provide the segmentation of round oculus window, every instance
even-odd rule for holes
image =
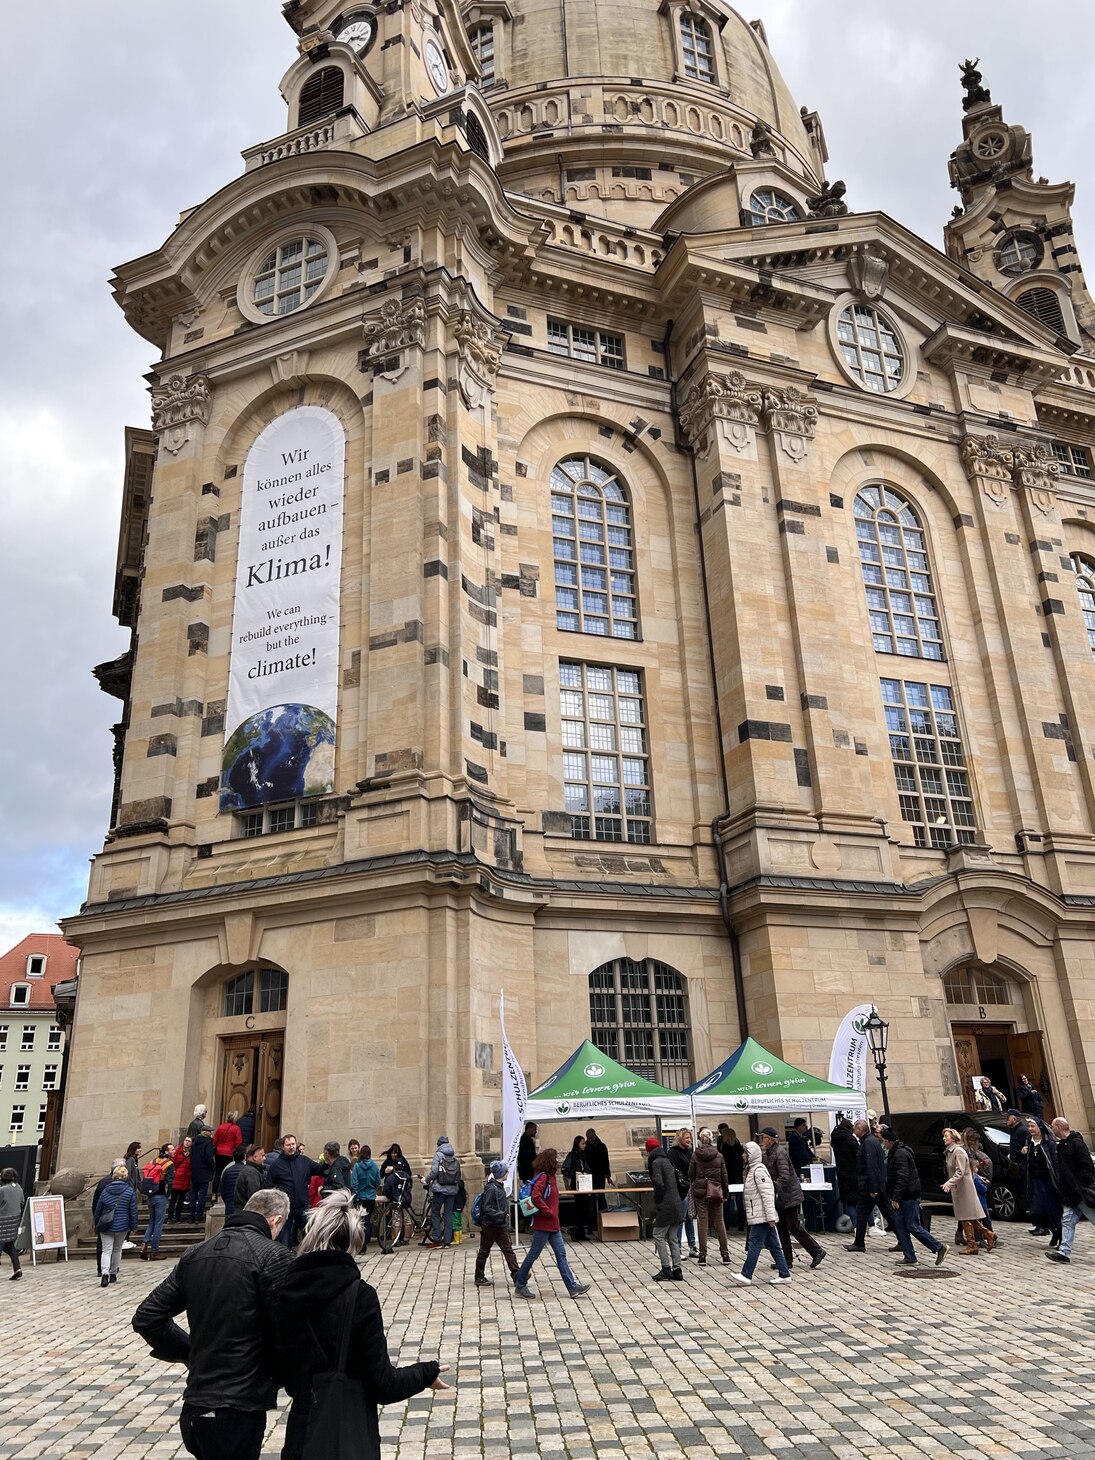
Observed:
[[[1042,256],[1042,247],[1036,236],[1028,232],[1018,231],[1010,235],[996,251],[996,262],[1001,271],[1011,274],[1020,274],[1036,267]]]
[[[882,395],[897,390],[907,375],[905,352],[895,327],[885,315],[870,305],[863,303],[853,303],[842,309],[837,319],[836,338],[844,366],[853,379],[865,389]]]
[[[334,276],[338,265],[338,245],[328,229],[313,225],[307,232],[283,234],[253,256],[237,290],[237,301],[241,311],[246,317],[258,323],[292,314],[310,304],[326,287]]]

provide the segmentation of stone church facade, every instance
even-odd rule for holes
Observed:
[[[1071,186],[1034,177],[1029,134],[1005,120],[972,63],[965,66],[962,138],[949,166],[960,199],[940,250],[826,179],[823,126],[786,91],[762,31],[716,0],[630,0],[578,7],[528,0],[289,1],[297,57],[282,80],[287,132],[244,152],[245,171],[182,219],[162,247],[118,269],[113,288],[129,322],[155,349],[151,429],[129,431],[115,607],[132,649],[96,674],[120,703],[113,819],[83,907],[64,927],[83,954],[60,1159],[100,1164],[130,1138],[166,1139],[201,1099],[214,1115],[255,1104],[263,1139],[291,1128],[314,1148],[329,1135],[426,1152],[444,1129],[464,1152],[498,1149],[501,991],[517,1058],[541,1080],[586,1036],[654,1078],[681,1087],[750,1035],[822,1075],[838,1023],[854,1004],[873,1001],[890,1024],[889,1075],[893,1108],[957,1108],[979,1071],[1009,1088],[1025,1072],[1077,1123],[1095,1123],[1095,662],[1095,317],[1070,227]],[[314,471],[263,475],[277,444],[314,438],[330,453]]]

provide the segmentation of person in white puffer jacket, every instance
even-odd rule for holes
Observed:
[[[747,1250],[742,1272],[733,1274],[734,1281],[750,1285],[761,1250],[767,1246],[777,1266],[777,1276],[770,1281],[779,1284],[791,1282],[790,1271],[778,1237],[778,1216],[772,1179],[764,1164],[760,1147],[754,1140],[744,1144],[743,1200],[747,1225]]]

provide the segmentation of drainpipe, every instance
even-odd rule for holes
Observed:
[[[717,741],[717,758],[726,811],[714,817],[711,823],[711,833],[719,868],[719,898],[720,910],[730,943],[732,969],[741,1041],[748,1037],[749,1031],[739,939],[731,917],[726,859],[718,829],[721,818],[729,813],[729,790],[725,764],[722,720],[717,685],[708,579],[701,536],[699,546],[699,553],[710,672],[712,681]],[[669,320],[663,339],[663,351],[671,396],[671,408],[676,447],[686,449],[690,460],[697,528],[699,533],[701,511],[699,485],[694,452],[682,441],[677,414],[677,383],[671,362],[670,341],[675,321]]]

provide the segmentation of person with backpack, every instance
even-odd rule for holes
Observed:
[[[124,1160],[114,1163],[110,1179],[93,1208],[93,1220],[96,1231],[101,1236],[102,1250],[100,1273],[102,1289],[116,1282],[124,1243],[129,1233],[136,1230],[139,1222],[136,1196],[129,1182],[126,1164]]]
[[[182,1221],[191,1182],[191,1161],[192,1139],[187,1135],[172,1153],[173,1176],[167,1221],[173,1223]]]
[[[371,1238],[376,1206],[376,1200],[379,1193],[381,1176],[379,1165],[373,1160],[370,1146],[364,1145],[359,1148],[358,1155],[351,1168],[350,1186],[355,1202],[363,1209],[365,1216],[363,1251],[367,1253]]]
[[[157,1157],[145,1165],[141,1172],[140,1188],[146,1199],[149,1215],[148,1222],[142,1241],[140,1256],[142,1260],[163,1260],[165,1255],[160,1253],[160,1242],[173,1182],[173,1164],[171,1154],[171,1142],[160,1147]]]
[[[336,1190],[351,1190],[351,1164],[349,1158],[340,1153],[340,1142],[330,1141],[325,1144],[321,1164],[323,1170],[322,1174],[321,1193],[325,1196]]]
[[[510,1167],[502,1160],[491,1163],[487,1182],[473,1204],[472,1219],[480,1228],[481,1238],[476,1260],[474,1279],[476,1286],[491,1285],[491,1279],[486,1277],[486,1265],[492,1247],[498,1246],[515,1282],[520,1269],[512,1245],[509,1229],[510,1201],[504,1183]]]
[[[423,1178],[430,1195],[432,1206],[432,1227],[431,1240],[423,1245],[433,1249],[443,1246],[451,1246],[453,1238],[453,1211],[461,1183],[461,1172],[460,1163],[447,1136],[443,1135],[437,1139],[437,1148],[428,1174]]]
[[[532,1268],[545,1246],[550,1246],[555,1256],[559,1271],[570,1296],[575,1299],[589,1291],[589,1285],[578,1282],[569,1266],[559,1218],[558,1153],[554,1148],[547,1148],[535,1158],[531,1183],[521,1189],[521,1201],[527,1215],[533,1215],[532,1238],[529,1250],[515,1277],[515,1294],[529,1301],[535,1296],[527,1286]]]

